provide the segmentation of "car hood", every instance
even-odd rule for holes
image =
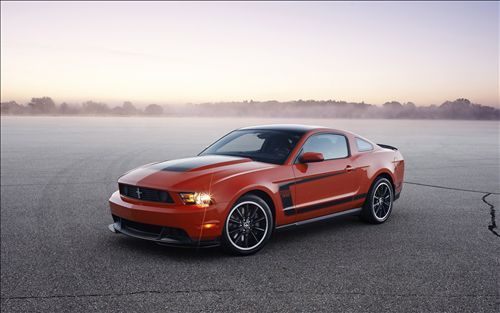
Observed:
[[[194,191],[210,189],[210,186],[229,177],[234,177],[245,173],[257,171],[275,167],[276,165],[254,161],[248,158],[218,155],[207,155],[153,163],[140,167],[128,172],[119,178],[119,183],[161,189],[165,189],[179,191]]]

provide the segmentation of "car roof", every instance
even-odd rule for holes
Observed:
[[[312,130],[321,129],[329,129],[329,128],[321,126],[317,126],[297,124],[272,124],[268,125],[260,125],[241,128],[239,129],[242,130],[276,130],[295,133],[302,134],[304,134]]]

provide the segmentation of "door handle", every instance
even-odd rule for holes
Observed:
[[[350,172],[355,169],[351,166],[349,165],[347,165],[345,169],[346,172]]]

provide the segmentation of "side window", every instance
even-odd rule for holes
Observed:
[[[358,138],[356,138],[356,143],[358,151],[360,151],[360,152],[373,150],[373,145],[366,141],[362,139]]]
[[[343,158],[347,157],[349,153],[347,143],[346,137],[341,135],[329,134],[317,134],[319,135],[314,135],[307,140],[302,149],[302,153],[309,152],[318,152],[322,153],[325,160]]]

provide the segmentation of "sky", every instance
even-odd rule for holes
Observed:
[[[483,105],[499,106],[499,2],[491,2],[202,2],[183,3],[178,2],[9,2],[1,1],[1,100],[24,103],[33,97],[50,96],[57,102],[79,102],[90,100],[112,103],[131,101],[137,104],[195,103],[225,101],[266,100],[329,99],[380,104],[388,101],[413,102],[419,105],[440,104],[445,101],[464,97]]]

